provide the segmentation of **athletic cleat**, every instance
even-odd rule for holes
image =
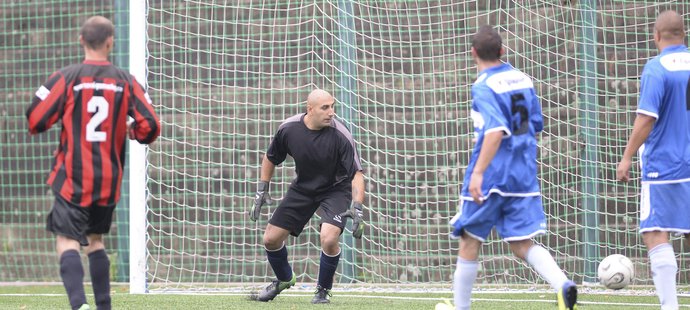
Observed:
[[[77,309],[79,310],[89,310],[91,309],[89,305],[87,304],[83,304],[84,305],[80,306],[80,308]]]
[[[558,309],[561,310],[577,310],[577,288],[575,282],[568,280],[563,286],[561,290],[557,293]]]
[[[330,301],[329,297],[332,296],[329,289],[326,289],[320,286],[316,287],[315,295],[311,302],[313,304],[325,304],[330,303]]]
[[[275,280],[261,291],[255,296],[250,296],[250,299],[257,301],[266,302],[273,300],[274,298],[284,290],[291,287],[295,285],[296,281],[296,277],[294,272],[291,281],[285,281]]]
[[[435,307],[435,310],[455,310],[456,308],[451,302],[450,300],[446,299],[445,298],[443,303],[437,303]]]

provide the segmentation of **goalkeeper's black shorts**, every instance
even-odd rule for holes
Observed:
[[[79,241],[81,246],[85,246],[89,245],[87,237],[88,234],[104,234],[109,232],[112,222],[112,218],[115,205],[106,207],[94,205],[90,207],[83,207],[70,203],[59,195],[55,195],[55,201],[47,217],[47,224],[46,229],[57,235],[61,235]]]
[[[340,214],[348,210],[352,198],[351,187],[333,189],[327,192],[314,195],[308,195],[295,190],[291,186],[288,190],[280,204],[273,214],[269,222],[270,224],[288,230],[292,236],[299,236],[315,212],[319,215],[321,219],[319,229],[323,223],[328,223],[340,228],[342,233],[347,219],[342,219]]]

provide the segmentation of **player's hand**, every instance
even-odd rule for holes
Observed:
[[[135,122],[133,120],[127,122],[127,132],[128,138],[132,140],[136,140],[135,130],[134,126]]]
[[[468,190],[473,199],[473,201],[479,205],[483,204],[484,198],[482,192],[483,174],[479,173],[472,173]]]
[[[250,219],[253,221],[257,221],[261,213],[261,209],[264,204],[272,205],[272,201],[270,197],[268,192],[269,186],[269,182],[264,181],[260,181],[258,185],[257,191],[255,195],[254,203],[250,212]]]
[[[363,216],[362,208],[362,204],[357,202],[353,201],[348,211],[344,212],[340,214],[341,218],[345,218],[349,217],[353,219],[352,230],[352,236],[356,238],[361,240],[365,225],[365,224],[362,218]]]
[[[632,161],[629,159],[623,158],[618,165],[616,172],[616,180],[624,182],[628,182],[630,177],[630,170],[632,165]]]

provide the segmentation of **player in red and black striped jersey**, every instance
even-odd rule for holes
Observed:
[[[144,89],[131,74],[114,66],[107,59],[113,47],[114,27],[111,21],[104,17],[94,16],[85,22],[80,32],[79,40],[85,51],[85,59],[83,63],[65,67],[52,74],[36,92],[32,103],[27,112],[30,133],[35,134],[45,131],[58,122],[62,125],[59,147],[55,153],[55,160],[48,181],[57,197],[47,219],[47,229],[57,235],[57,251],[60,258],[60,273],[73,309],[88,309],[83,286],[84,273],[79,253],[80,246],[84,246],[90,261],[90,270],[96,302],[98,309],[110,309],[109,262],[101,236],[109,231],[115,206],[119,199],[127,139],[135,139],[141,143],[150,144],[160,135],[160,122],[151,105],[151,100]],[[128,125],[128,116],[135,120]]]

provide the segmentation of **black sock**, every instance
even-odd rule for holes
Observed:
[[[273,251],[266,250],[268,260],[278,280],[286,282],[292,280],[293,275],[292,270],[289,264],[288,259],[288,252],[284,243],[281,249]]]
[[[72,309],[79,309],[82,305],[87,303],[83,284],[84,272],[79,252],[75,250],[67,250],[61,255],[59,265],[60,263],[60,274],[70,302]]]
[[[340,257],[340,252],[334,256],[328,256],[322,251],[320,258],[319,272],[318,279],[318,285],[328,290],[332,289],[333,281],[335,272],[336,272]]]
[[[101,249],[93,252],[88,255],[90,273],[93,289],[96,305],[98,310],[110,310],[111,306],[109,270],[110,266],[110,262],[106,253],[105,250]]]

